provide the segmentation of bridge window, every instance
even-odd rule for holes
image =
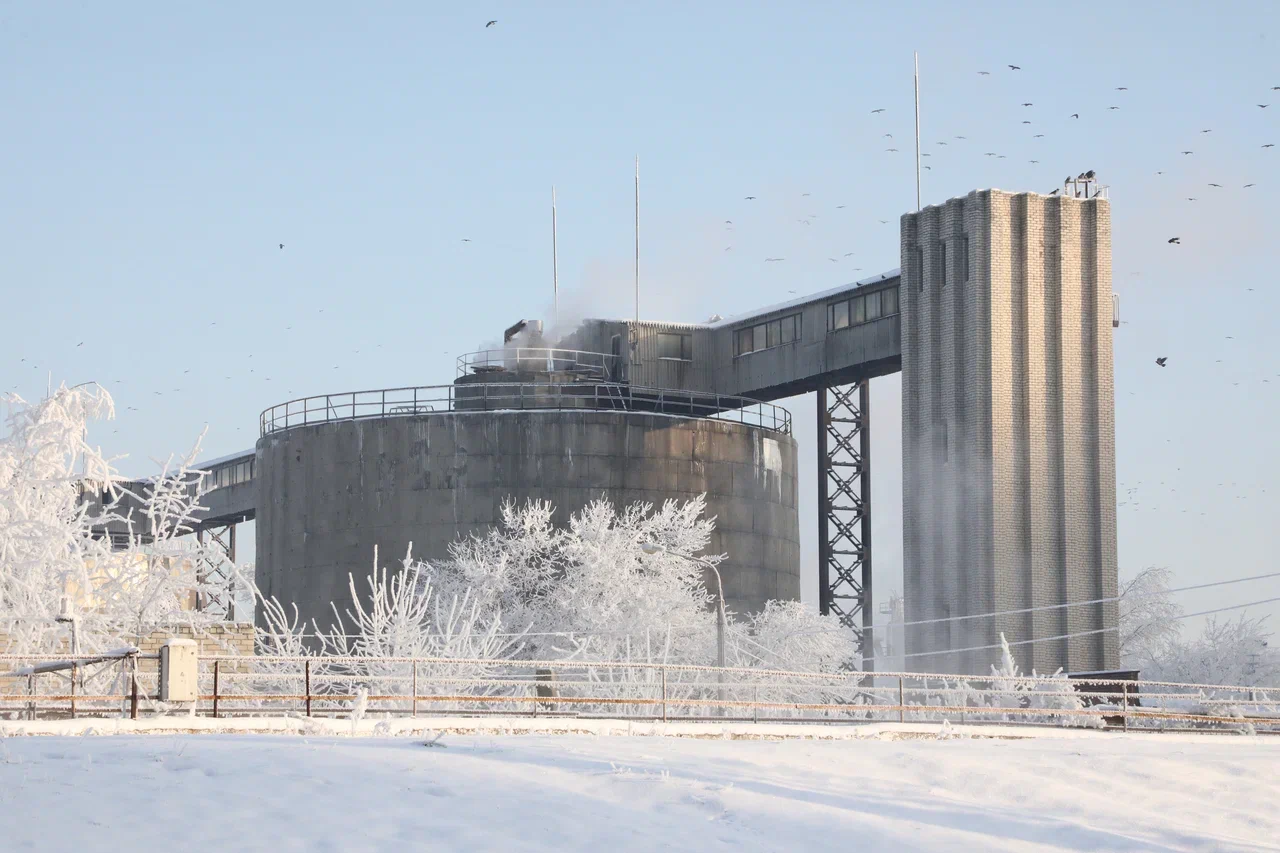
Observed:
[[[850,326],[854,326],[883,317],[899,313],[900,308],[899,291],[897,287],[892,287],[857,296],[828,305],[828,332],[836,331]]]
[[[847,300],[831,305],[829,309],[831,314],[830,329],[839,329],[846,328],[850,323],[849,310],[850,306]]]
[[[658,358],[687,361],[692,361],[692,334],[660,333],[657,336]]]
[[[735,357],[758,351],[796,342],[800,339],[801,323],[801,315],[797,313],[738,330],[734,332]]]
[[[881,294],[878,292],[867,294],[862,298],[865,303],[865,312],[867,321],[877,319],[881,316]]]
[[[897,287],[894,287],[881,291],[881,308],[882,316],[887,316],[899,313],[899,291]]]

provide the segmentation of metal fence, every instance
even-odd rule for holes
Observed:
[[[555,372],[578,374],[603,381],[620,381],[622,359],[618,356],[602,353],[567,349],[549,348],[510,347],[499,349],[483,350],[464,354],[457,359],[457,376],[463,376],[476,373],[502,372],[506,371]]]
[[[782,407],[742,397],[639,387],[623,384],[592,382],[570,383],[509,383],[479,382],[359,391],[302,398],[273,406],[260,414],[261,435],[314,424],[361,419],[427,415],[438,412],[457,412],[519,410],[560,410],[571,409],[645,412],[685,417],[727,420],[788,434],[791,430],[791,414]]]
[[[650,720],[815,723],[928,722],[1030,724],[1149,731],[1186,730],[1280,734],[1280,689],[1093,678],[991,677],[897,672],[829,674],[780,670],[605,661],[519,661],[457,658],[208,656],[200,658],[198,714],[204,716],[350,716],[354,712],[408,716],[545,716]],[[92,673],[93,662],[82,660],[55,669],[48,661],[0,673],[0,714],[19,719],[146,715],[165,710],[156,698],[157,676],[138,664],[156,658],[134,653],[106,662],[121,671]],[[83,682],[99,679],[98,692],[86,692]],[[110,691],[100,687],[105,675]]]

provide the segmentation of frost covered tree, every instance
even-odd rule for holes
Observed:
[[[70,613],[74,601],[92,587],[90,572],[111,558],[109,544],[94,535],[99,521],[113,516],[116,478],[100,451],[87,443],[87,422],[113,417],[114,405],[109,393],[95,385],[68,388],[64,385],[42,403],[30,404],[15,393],[6,395],[6,434],[0,442],[0,615],[9,650],[16,653],[73,646],[75,637],[87,630],[86,642],[94,645],[98,636],[92,613],[77,616]],[[86,483],[92,483],[107,496],[107,504],[96,518],[82,497]]]
[[[230,565],[221,551],[192,537],[204,491],[204,474],[193,466],[201,448],[199,439],[184,457],[162,463],[160,473],[135,494],[99,450],[86,441],[90,422],[114,416],[113,400],[105,390],[90,384],[68,388],[63,384],[45,400],[32,403],[9,394],[6,435],[0,441],[0,615],[10,653],[92,652],[134,643],[158,626],[184,624],[197,631],[218,619],[217,615],[195,609],[197,600],[228,592],[210,581],[212,575],[247,584],[244,571]],[[125,530],[125,539],[114,548],[106,529]],[[125,512],[126,498],[136,509]]]
[[[823,615],[814,607],[798,601],[772,601],[766,603],[764,610],[747,616],[741,629],[730,631],[731,658],[729,662],[731,666],[789,669],[799,666],[817,672],[837,672],[843,669],[858,669],[861,664],[857,636],[834,615]]]
[[[1182,608],[1174,601],[1169,590],[1173,574],[1167,567],[1148,567],[1122,583],[1119,598],[1119,651],[1122,664],[1141,669],[1149,666],[1161,657],[1179,636]]]
[[[1189,641],[1173,641],[1166,646],[1150,665],[1144,677],[1155,679],[1191,683],[1271,687],[1280,686],[1280,669],[1269,647],[1271,634],[1266,628],[1264,620],[1241,615],[1234,619],[1220,620],[1209,616],[1200,635]]]
[[[675,554],[697,554],[708,545],[715,522],[703,518],[705,499],[700,497],[681,503],[670,499],[658,508],[642,501],[618,511],[606,500],[596,500],[571,516],[563,529],[552,524],[554,508],[547,502],[531,501],[521,506],[509,502],[503,506],[501,522],[491,531],[454,543],[448,560],[417,565],[418,576],[447,598],[468,596],[484,612],[500,612],[511,630],[528,633],[524,654],[531,659],[566,656],[607,660],[670,660],[674,653],[705,659],[714,654],[714,616],[708,606],[714,600],[704,585],[701,566]],[[644,553],[639,543],[654,543],[669,552]],[[721,554],[704,557],[715,565],[725,558]]]

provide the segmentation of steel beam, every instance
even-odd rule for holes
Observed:
[[[818,416],[819,561],[818,565],[820,610],[824,614],[833,614],[857,634],[865,671],[874,669],[871,542],[870,421],[869,379],[854,384],[820,389],[817,394]]]
[[[198,579],[201,585],[213,589],[200,592],[197,596],[196,609],[202,611],[211,611],[222,614],[227,621],[235,621],[235,602],[231,580],[221,568],[221,563],[203,559],[198,569]],[[197,540],[203,546],[208,535],[209,543],[224,554],[229,562],[234,564],[236,557],[236,522],[202,525],[196,529]]]

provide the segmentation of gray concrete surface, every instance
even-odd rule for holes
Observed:
[[[718,520],[708,551],[730,555],[722,567],[728,605],[739,612],[758,611],[769,598],[800,598],[796,442],[788,435],[723,421],[623,412],[571,411],[449,412],[445,413],[339,422],[295,428],[267,435],[258,443],[257,579],[266,595],[297,604],[303,619],[316,618],[324,628],[331,622],[330,600],[344,611],[350,604],[348,572],[361,584],[372,568],[374,543],[384,565],[396,566],[410,543],[422,558],[442,558],[455,537],[482,532],[498,521],[503,500],[545,499],[554,503],[560,523],[592,499],[606,497],[619,506],[642,500],[655,503],[707,493],[708,513]]]

